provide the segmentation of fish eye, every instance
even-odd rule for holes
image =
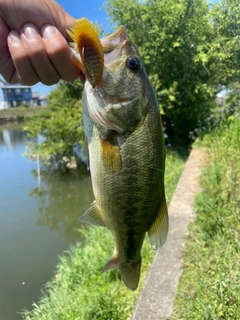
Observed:
[[[128,57],[126,60],[126,64],[127,68],[134,72],[136,72],[140,71],[141,66],[140,63],[139,59],[136,57]]]

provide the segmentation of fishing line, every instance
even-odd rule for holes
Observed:
[[[88,8],[81,12],[83,14],[95,7],[102,3],[102,1],[98,1],[97,3]]]
[[[97,16],[97,15],[103,13],[101,12],[106,11],[100,8],[99,9],[93,12],[93,14],[91,14],[91,18]]]

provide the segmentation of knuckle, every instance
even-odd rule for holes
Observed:
[[[79,74],[75,74],[73,75],[72,73],[68,73],[70,74],[67,74],[63,76],[62,77],[63,80],[69,82],[71,82],[77,79],[78,75]]]
[[[39,82],[39,79],[37,75],[31,74],[30,73],[24,74],[20,73],[22,74],[18,74],[17,77],[18,83],[21,83],[19,84],[30,86],[34,85]]]
[[[24,81],[24,80],[19,81],[19,83],[21,83],[23,85],[30,86],[34,85],[39,82],[39,79],[34,79],[36,80],[31,79],[33,80],[28,80]]]
[[[8,82],[10,84],[16,84],[19,82],[15,79],[5,79],[7,83]]]
[[[53,85],[58,83],[60,79],[60,76],[56,74],[57,75],[53,75],[41,80],[41,81],[43,84],[48,86]]]

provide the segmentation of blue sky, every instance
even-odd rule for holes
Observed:
[[[110,23],[107,17],[106,10],[102,9],[104,0],[57,0],[58,3],[72,16],[77,19],[82,17],[86,17],[93,22],[97,21],[103,27],[104,31],[108,32],[112,30],[111,29]],[[32,87],[32,92],[37,92],[41,95],[49,94],[51,90],[55,89],[55,86],[46,86],[40,83],[38,83]],[[213,3],[218,0],[212,0]]]
[[[107,32],[111,31],[111,27],[106,12],[102,9],[104,0],[57,0],[58,3],[72,16],[77,19],[82,17],[86,17],[93,22],[98,21],[99,25],[102,25],[103,29]],[[33,91],[37,91],[40,95],[44,94],[48,94],[49,92],[55,88],[55,86],[48,87],[43,85],[39,83],[32,88]],[[212,4],[218,1],[216,0],[211,0]]]
[[[104,29],[109,30],[109,24],[105,10],[101,9],[103,6],[104,1],[102,0],[58,0],[57,2],[72,16],[77,19],[83,17],[87,17],[89,20],[94,21],[98,20],[98,23],[103,25]]]

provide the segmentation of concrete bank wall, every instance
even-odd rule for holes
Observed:
[[[170,316],[173,310],[173,302],[177,289],[178,281],[182,271],[182,255],[185,243],[187,239],[186,235],[189,222],[194,219],[194,212],[192,207],[196,195],[200,190],[199,178],[202,169],[206,161],[206,155],[204,150],[200,149],[194,149],[191,152],[172,199],[168,209],[169,211],[169,234],[166,242],[162,248],[156,252],[153,262],[149,271],[143,288],[141,292],[131,319],[134,320],[163,320]]]

